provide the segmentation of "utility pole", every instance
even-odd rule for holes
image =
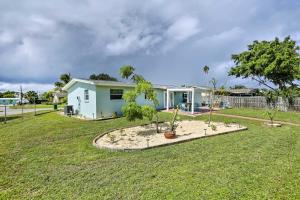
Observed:
[[[36,97],[34,97],[34,114],[36,117]]]
[[[6,118],[7,114],[6,111],[7,113],[6,108],[6,104],[4,107],[5,111],[3,112],[5,112],[4,119],[4,124],[6,124],[7,118],[7,116]]]
[[[22,120],[23,118],[23,96],[22,85],[20,85],[20,97],[21,103],[21,107],[22,115],[21,113],[22,116]]]

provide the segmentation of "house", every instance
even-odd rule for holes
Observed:
[[[82,117],[90,119],[94,119],[110,117],[115,114],[121,115],[122,113],[121,109],[125,102],[122,97],[125,92],[134,88],[136,84],[129,83],[109,81],[77,79],[73,79],[62,88],[67,92],[68,104],[69,106],[73,106],[74,113],[79,115]],[[179,105],[186,104],[185,109],[193,114],[196,107],[199,107],[202,101],[201,95],[209,90],[207,88],[193,87],[177,87],[171,86],[153,85],[156,93],[159,104],[157,105],[156,109],[168,109]],[[144,94],[137,97],[137,102],[141,105],[151,105],[151,102],[146,99]]]
[[[231,89],[229,90],[230,96],[255,96],[257,94],[258,90],[259,89],[244,88],[240,88],[242,89]]]
[[[20,98],[0,98],[0,105],[15,105],[20,102]]]
[[[63,91],[55,91],[53,94],[53,103],[56,104],[61,103],[63,98],[65,98],[67,95],[67,93]]]

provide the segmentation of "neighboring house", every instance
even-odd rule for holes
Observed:
[[[257,94],[258,90],[258,89],[245,88],[243,89],[231,89],[229,90],[230,96],[255,96]]]
[[[58,92],[54,92],[53,95],[53,103],[56,104],[61,103],[62,99],[67,96],[67,93],[63,91],[56,91]]]
[[[0,105],[15,105],[20,102],[20,98],[0,98]]]
[[[73,79],[62,88],[68,93],[68,105],[73,106],[74,113],[86,118],[93,119],[111,117],[115,113],[119,115],[122,114],[121,108],[125,103],[122,97],[126,91],[134,89],[135,85],[136,84],[111,81],[90,80],[80,79]],[[159,103],[156,108],[159,109],[165,109],[183,103],[190,103],[193,108],[201,104],[201,96],[203,92],[207,92],[208,88],[191,87],[187,88],[168,86],[154,85],[154,87],[157,97]],[[144,94],[137,97],[137,102],[141,105],[151,105],[151,102],[146,99]],[[190,111],[193,113],[194,109]]]

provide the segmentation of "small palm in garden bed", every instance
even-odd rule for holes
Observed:
[[[178,111],[179,110],[178,105],[175,111],[174,109],[172,120],[170,121],[170,125],[169,130],[167,130],[164,134],[165,138],[170,139],[172,139],[176,137],[176,133],[175,131],[177,127],[176,120],[180,119],[177,117]]]
[[[270,122],[267,122],[266,125],[274,127],[279,127],[282,125],[279,123],[274,123],[274,119],[278,111],[278,110],[276,107],[275,109],[269,110],[268,110],[263,114],[266,115],[270,120]]]

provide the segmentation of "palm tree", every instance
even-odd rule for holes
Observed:
[[[212,108],[213,100],[214,96],[213,98],[212,96],[209,108],[210,111],[209,118],[208,126],[210,126],[211,122]],[[215,78],[211,78],[213,79],[208,82],[214,85],[213,86],[212,95],[213,95],[216,88],[216,86],[217,82]],[[210,68],[206,65],[205,65],[202,70],[203,70],[203,72],[207,75],[209,71]]]
[[[206,74],[208,74],[210,68],[206,65],[205,65],[202,70],[204,70],[202,71]]]
[[[60,81],[54,83],[55,87],[55,90],[61,91],[64,86],[69,82],[70,82],[72,78],[70,73],[68,73],[60,75]]]
[[[64,83],[64,85],[68,83],[71,79],[71,74],[69,73],[65,73],[67,74],[63,74],[60,76],[60,80]]]

